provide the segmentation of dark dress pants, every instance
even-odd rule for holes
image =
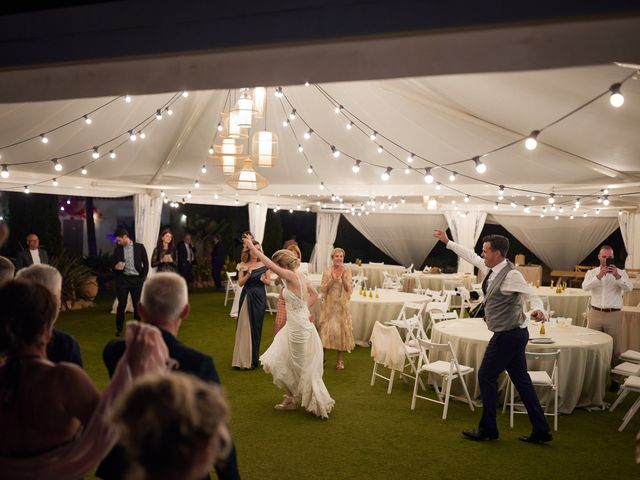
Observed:
[[[117,278],[116,289],[118,303],[116,315],[116,328],[118,332],[121,332],[123,328],[128,295],[131,294],[134,311],[134,319],[140,320],[137,307],[140,300],[143,281],[139,276],[132,276],[122,275]]]
[[[498,399],[498,379],[501,373],[506,370],[515,386],[527,410],[530,421],[533,427],[533,432],[540,433],[549,433],[549,428],[534,388],[527,370],[525,350],[529,337],[528,328],[518,328],[508,331],[494,333],[487,347],[482,363],[478,372],[478,378],[483,406],[483,412],[479,427],[486,431],[492,432],[497,431],[496,414]]]

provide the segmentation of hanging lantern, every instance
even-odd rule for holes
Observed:
[[[232,110],[229,112],[222,112],[220,115],[223,121],[224,129],[228,137],[236,139],[248,138],[248,128],[242,127],[239,124],[239,112],[236,110]]]
[[[243,168],[227,179],[227,183],[236,190],[258,191],[268,186],[268,182],[266,178],[253,169],[251,158],[246,157],[243,161]]]
[[[263,118],[265,113],[266,107],[266,102],[267,96],[266,88],[262,87],[257,87],[253,89],[253,101],[255,112],[255,117],[259,118]]]
[[[257,160],[257,167],[267,168],[275,166],[278,155],[278,139],[275,133],[267,131],[259,131],[254,134],[252,138],[252,157]]]
[[[251,128],[252,124],[253,116],[255,113],[253,102],[250,91],[247,89],[243,89],[239,99],[235,107],[231,111],[231,115],[233,119],[233,123],[240,128],[246,129]]]
[[[243,156],[243,145],[237,142],[234,138],[220,138],[218,142],[213,145],[214,150],[214,154],[208,156],[214,159],[215,165],[221,169],[224,175],[232,175],[236,170],[236,163],[239,158]]]

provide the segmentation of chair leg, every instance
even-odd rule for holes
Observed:
[[[369,384],[373,387],[375,383],[376,376],[377,370],[377,364],[374,360],[373,372],[372,370],[371,383]]]
[[[510,383],[510,428],[514,428],[514,397],[515,397],[514,393],[515,387],[511,381],[509,381]]]
[[[510,388],[510,382],[508,379],[503,403],[502,413],[504,414],[506,412],[506,408],[509,402],[508,403],[508,399]]]
[[[621,403],[628,394],[630,392],[626,388],[622,387],[618,396],[618,397],[611,406],[610,408],[610,412],[613,412],[616,407]]]
[[[471,411],[475,410],[473,403],[470,397],[466,383],[463,376],[458,377],[460,378],[463,388],[466,397]]]
[[[390,394],[392,390],[394,379],[395,373],[396,371],[392,369],[391,369],[389,385],[388,387],[387,394]]]
[[[619,428],[618,431],[622,431],[624,429],[631,419],[633,417],[640,407],[640,397],[638,397],[638,398],[632,406],[625,415],[624,420],[622,424]]]
[[[415,410],[416,400],[417,391],[419,380],[419,373],[416,373],[414,384],[414,387],[412,397],[411,410]]]
[[[226,290],[225,294],[225,298],[224,305],[226,307],[228,299],[229,294],[229,290]]]
[[[554,413],[554,431],[557,431],[558,427],[558,389],[557,387],[553,390],[555,390],[555,394]]]
[[[450,374],[447,378],[447,383],[446,387],[444,404],[443,415],[442,419],[445,420],[447,416],[448,409],[450,396],[452,379],[451,375]]]

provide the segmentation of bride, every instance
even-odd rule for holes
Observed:
[[[323,373],[323,349],[318,333],[309,319],[308,307],[314,304],[318,297],[317,292],[296,269],[299,265],[299,259],[290,250],[279,250],[273,255],[271,260],[256,248],[250,240],[244,240],[245,245],[269,268],[283,279],[285,285],[284,296],[286,305],[287,323],[276,335],[272,344],[260,358],[265,371],[272,374],[274,385],[286,389],[283,402],[274,407],[280,410],[294,410],[300,405],[308,411],[322,418],[327,418],[335,403],[331,397],[322,379]]]

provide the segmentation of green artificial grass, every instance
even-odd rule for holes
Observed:
[[[273,405],[281,401],[282,393],[272,384],[271,377],[259,369],[252,371],[235,371],[230,367],[236,322],[228,316],[229,306],[223,307],[223,293],[199,290],[190,294],[191,314],[183,323],[178,337],[186,344],[211,355],[214,359],[232,409],[231,427],[237,449],[240,471],[244,479],[351,479],[444,478],[506,479],[545,478],[618,479],[639,477],[640,469],[634,462],[634,438],[640,427],[640,414],[636,416],[622,433],[617,431],[623,415],[635,399],[633,393],[615,412],[578,410],[559,419],[559,427],[551,444],[540,446],[526,444],[517,440],[518,436],[529,433],[530,425],[526,416],[517,416],[514,429],[509,428],[507,415],[497,415],[501,438],[497,441],[476,443],[462,438],[461,430],[477,425],[481,410],[471,412],[463,402],[451,401],[447,420],[441,420],[442,406],[419,400],[414,412],[409,409],[413,384],[397,381],[390,396],[386,394],[387,383],[377,380],[375,387],[370,386],[372,362],[369,349],[359,347],[346,357],[346,371],[335,371],[335,352],[327,352],[324,380],[337,405],[327,421],[302,411],[275,411]],[[114,316],[108,313],[112,298],[99,302],[95,308],[62,313],[58,323],[60,328],[74,335],[81,344],[86,370],[101,389],[108,383],[108,377],[101,358],[102,348],[113,336],[115,329]],[[266,314],[261,349],[268,347],[272,338],[274,316]],[[608,394],[607,401],[613,401],[613,394]]]

